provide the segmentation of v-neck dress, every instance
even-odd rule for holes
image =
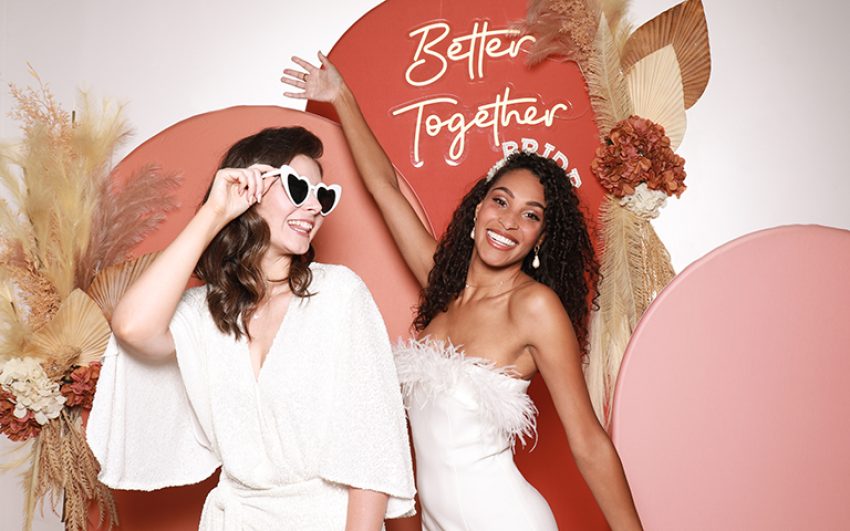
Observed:
[[[279,529],[328,531],[345,529],[349,486],[389,494],[387,519],[413,514],[414,489],[409,445],[400,390],[385,325],[366,286],[349,268],[313,263],[312,298],[293,298],[256,379],[251,365],[247,339],[237,340],[218,331],[207,308],[205,287],[186,290],[170,325],[177,356],[167,363],[150,363],[124,353],[112,338],[107,349],[86,435],[101,466],[100,480],[116,489],[150,490],[199,482],[221,466],[220,484],[207,496],[199,529],[229,531]]]

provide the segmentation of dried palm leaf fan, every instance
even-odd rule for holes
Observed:
[[[674,150],[681,144],[686,128],[686,121],[681,73],[675,52],[672,45],[668,45],[645,57],[633,65],[626,75],[626,79],[635,114],[648,119],[663,126]]]
[[[112,266],[99,273],[89,289],[89,294],[100,308],[107,321],[111,322],[112,316],[116,305],[127,289],[147,268],[160,253],[150,253],[131,261]]]
[[[87,365],[100,359],[107,345],[110,332],[109,326],[98,305],[83,290],[75,289],[62,303],[57,313],[50,322],[33,334],[29,341],[30,348],[34,350],[33,354],[46,361],[48,366],[53,362],[64,368],[73,365]]]
[[[684,97],[684,105],[686,109],[690,108],[704,92],[710,76],[711,62],[707,25],[701,0],[687,0],[654,18],[636,30],[628,40],[622,54],[622,68],[626,71],[643,58],[668,45],[673,45],[680,66]]]

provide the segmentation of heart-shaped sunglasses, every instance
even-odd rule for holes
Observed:
[[[339,184],[327,185],[322,182],[312,185],[308,179],[298,174],[296,170],[287,165],[283,165],[279,168],[263,174],[262,178],[278,176],[289,199],[295,207],[300,207],[307,199],[309,192],[313,191],[320,205],[320,212],[322,216],[327,216],[334,210],[339,203],[343,189]]]

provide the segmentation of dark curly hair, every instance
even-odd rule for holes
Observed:
[[[427,286],[422,291],[414,325],[416,331],[423,331],[436,315],[447,310],[448,306],[464,289],[470,260],[475,242],[469,236],[475,222],[475,208],[504,174],[514,170],[527,169],[537,176],[543,186],[546,202],[543,231],[545,236],[539,251],[540,268],[532,268],[533,253],[528,253],[520,267],[525,274],[554,290],[568,314],[576,333],[582,352],[586,351],[589,306],[596,308],[599,267],[577,195],[563,169],[552,159],[524,152],[518,152],[510,155],[490,181],[482,177],[465,196],[454,213],[452,219],[435,252],[433,269],[429,273]]]
[[[213,239],[202,255],[195,269],[195,276],[207,283],[207,304],[217,328],[223,333],[232,335],[238,340],[243,334],[249,337],[247,324],[266,293],[265,280],[259,264],[270,244],[270,230],[267,223],[252,207],[223,227]],[[235,143],[224,156],[219,168],[244,168],[259,163],[277,167],[290,163],[295,156],[302,154],[317,160],[322,155],[323,145],[319,138],[303,127],[285,127],[281,128],[268,128]],[[288,283],[292,293],[300,297],[309,297],[312,273],[309,267],[315,256],[312,244],[304,255],[292,256],[288,276]],[[212,189],[212,183],[204,198],[205,203]]]

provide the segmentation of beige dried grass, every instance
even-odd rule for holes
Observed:
[[[62,501],[62,518],[67,531],[83,531],[87,529],[88,510],[90,501],[94,501],[99,509],[98,529],[104,521],[110,528],[118,523],[117,513],[111,491],[97,479],[99,466],[85,440],[79,415],[65,410],[60,417],[45,425],[39,438],[39,446],[40,454],[34,474],[32,494],[36,500],[49,497],[52,509],[57,513],[59,501]]]
[[[5,268],[0,267],[0,363],[6,362],[9,358],[17,356],[22,352],[27,337],[31,331],[27,324],[25,316],[22,314],[18,298],[15,293],[15,286]]]
[[[521,33],[533,35],[535,39],[526,62],[530,65],[534,65],[552,56],[556,56],[575,61],[583,68],[593,50],[593,43],[597,25],[598,13],[586,0],[532,0],[529,5],[526,20],[517,26]]]
[[[124,260],[132,248],[164,219],[164,213],[176,206],[172,193],[181,180],[148,167],[119,187],[110,174],[113,151],[129,132],[119,106],[107,103],[96,105],[83,93],[80,119],[74,124],[35,73],[37,89],[10,87],[16,106],[12,115],[20,124],[24,139],[19,146],[0,145],[0,186],[5,187],[9,201],[0,201],[0,362],[21,354],[38,358],[53,381],[61,379],[73,366],[99,360],[109,333],[108,325],[96,303],[78,288],[81,281],[87,285],[101,267]],[[55,511],[60,499],[66,529],[85,530],[90,501],[94,500],[100,509],[101,521],[118,522],[110,490],[97,481],[98,465],[84,438],[78,408],[64,408],[60,417],[49,422],[26,447],[26,454],[5,464],[0,469],[12,469],[31,463],[24,475],[25,506],[25,529],[30,529],[36,505],[48,496]]]
[[[647,219],[638,216],[621,206],[616,198],[608,197],[601,207],[601,220],[604,226],[602,239],[603,251],[600,267],[599,308],[591,314],[590,345],[586,378],[594,410],[604,426],[608,427],[610,422],[610,409],[613,392],[625,350],[639,319],[657,294],[672,280],[674,273],[668,252]]]
[[[32,258],[24,255],[20,242],[14,242],[13,244],[0,249],[0,268],[5,272],[5,281],[15,287],[16,298],[24,307],[27,325],[30,330],[37,330],[49,322],[59,309],[60,301],[58,294],[50,281],[39,273],[37,265]]]
[[[594,42],[594,53],[590,56],[585,72],[585,76],[592,106],[599,133],[601,140],[621,120],[626,118],[632,114],[633,108],[626,81],[620,66],[620,53],[615,36],[627,31],[621,27],[611,29],[604,14],[600,18],[598,28]]]
[[[129,259],[131,250],[154,230],[165,218],[167,214],[179,206],[173,194],[182,182],[182,178],[174,174],[166,173],[156,166],[146,165],[137,170],[122,187],[112,176],[103,182],[98,193],[100,207],[96,213],[88,245],[77,266],[77,286],[87,291],[96,275],[107,268]]]
[[[10,88],[17,107],[12,114],[21,124],[25,139],[18,150],[4,152],[4,163],[0,165],[0,181],[9,191],[16,205],[5,204],[0,219],[4,224],[0,230],[7,239],[20,244],[23,255],[31,258],[40,272],[55,288],[59,297],[63,299],[75,288],[75,266],[88,243],[99,198],[97,192],[108,173],[114,149],[129,132],[119,106],[104,103],[97,111],[87,95],[83,94],[80,119],[73,125],[69,115],[61,109],[43,83],[35,76],[40,86],[39,90]],[[23,169],[21,175],[14,171],[13,164]]]

